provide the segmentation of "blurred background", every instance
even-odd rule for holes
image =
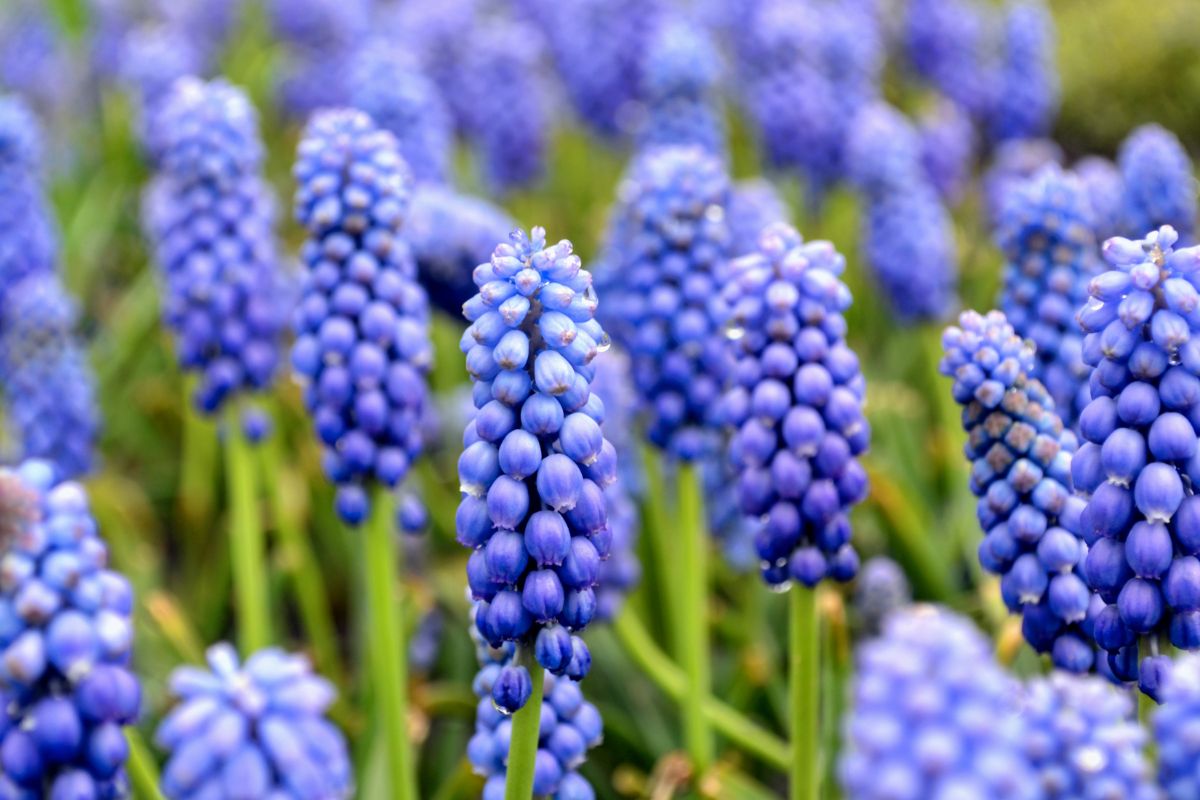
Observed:
[[[586,266],[601,255],[607,215],[633,146],[636,92],[614,130],[600,130],[580,115],[563,65],[576,57],[585,68],[591,51],[581,33],[551,31],[555,0],[425,0],[320,2],[316,0],[1,0],[0,5],[0,89],[24,96],[45,128],[43,175],[61,238],[60,271],[81,307],[80,331],[95,371],[101,418],[99,463],[87,482],[115,563],[137,588],[137,663],[146,688],[145,730],[150,733],[166,705],[164,677],[176,664],[201,661],[204,645],[230,635],[229,569],[216,427],[192,412],[169,336],[160,326],[158,278],[139,225],[141,192],[152,171],[144,149],[147,106],[179,75],[223,76],[247,91],[258,111],[287,252],[294,254],[303,235],[286,212],[295,187],[289,172],[303,119],[316,106],[353,102],[349,64],[373,42],[413,55],[442,90],[438,68],[462,79],[469,99],[472,71],[515,64],[539,77],[516,93],[544,91],[544,163],[529,176],[498,174],[479,128],[458,119],[447,184],[501,206],[522,226],[545,225],[551,239],[572,239]],[[820,199],[797,170],[769,165],[735,68],[736,0],[698,0],[673,12],[710,33],[721,48],[720,113],[728,134],[728,162],[735,179],[766,175],[782,195],[805,238],[830,238],[849,260],[847,281],[855,292],[848,338],[863,360],[874,439],[867,459],[872,494],[854,514],[855,540],[862,555],[888,554],[903,566],[917,598],[940,601],[972,615],[1000,641],[1001,654],[1021,671],[1041,670],[974,557],[979,534],[967,481],[958,411],[937,368],[943,319],[902,325],[871,280],[860,246],[863,212],[856,193],[835,182]],[[1121,141],[1138,125],[1154,121],[1173,131],[1191,154],[1200,151],[1200,17],[1192,0],[1051,0],[1061,104],[1050,133],[1069,164],[1088,154],[1114,158]],[[479,790],[462,753],[473,726],[475,656],[466,632],[465,552],[453,539],[465,374],[457,344],[463,322],[439,310],[435,324],[439,441],[407,488],[422,495],[431,512],[428,535],[405,538],[411,603],[415,730],[422,743],[422,797],[469,797]],[[310,532],[341,634],[332,674],[344,693],[334,715],[359,750],[368,742],[352,675],[361,631],[354,631],[355,544],[337,519],[297,386],[285,380],[268,400],[278,422],[271,441],[283,501],[264,513]],[[603,712],[607,738],[582,769],[601,797],[672,796],[681,768],[671,755],[680,748],[674,706],[640,671],[608,627],[589,630],[596,665],[583,688]],[[774,731],[785,729],[783,605],[763,587],[735,543],[723,542],[731,557],[716,560],[714,693]],[[962,308],[986,309],[995,305],[1003,259],[994,243],[982,180],[993,154],[986,144],[976,151],[966,190],[949,207]],[[935,89],[914,71],[905,52],[906,4],[878,0],[884,55],[878,92],[914,117],[930,106]],[[831,687],[845,675],[850,640],[862,632],[845,595],[824,589]],[[289,609],[290,646],[306,649],[290,589],[295,555],[277,544],[272,551],[275,606]],[[731,749],[720,766],[752,791],[774,797],[782,776]],[[652,19],[664,4],[616,0],[601,12],[613,38]],[[628,601],[662,641],[653,588],[644,582]],[[504,109],[491,105],[483,126],[502,126]]]

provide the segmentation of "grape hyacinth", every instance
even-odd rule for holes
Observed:
[[[132,589],[125,578],[107,568],[107,547],[98,534],[83,486],[73,482],[56,482],[53,467],[42,461],[25,461],[18,468],[0,470],[0,798],[120,798],[130,796],[124,765],[129,752],[122,727],[133,723],[139,712],[141,688],[129,667],[132,639]]]
[[[995,147],[992,160],[983,177],[984,200],[993,227],[998,226],[1009,194],[1048,164],[1063,164],[1063,153],[1058,144],[1048,139],[1015,139],[1002,142]]]
[[[1089,156],[1081,159],[1073,165],[1072,170],[1082,182],[1090,203],[1092,212],[1092,226],[1095,232],[1097,241],[1102,242],[1110,237],[1121,233],[1123,224],[1122,219],[1125,190],[1122,176],[1116,165],[1107,159],[1097,156]]]
[[[618,454],[627,454],[619,459],[617,479],[604,488],[608,511],[608,525],[611,535],[608,557],[601,562],[596,589],[597,607],[595,618],[603,623],[615,619],[627,594],[636,586],[641,576],[641,565],[635,549],[640,527],[640,512],[636,501],[643,493],[642,477],[638,468],[638,459],[632,456],[637,450],[635,435],[639,397],[633,384],[629,356],[616,347],[594,362],[596,367],[592,390],[604,407],[604,432]]]
[[[543,176],[549,140],[556,119],[542,65],[544,48],[540,33],[536,28],[521,22],[496,19],[475,28],[462,65],[463,92],[470,98],[465,114],[466,133],[479,152],[484,181],[494,192],[503,193],[534,183]]]
[[[1017,335],[1001,311],[993,311],[984,316],[968,310],[943,335],[944,356],[938,370],[953,379],[953,398],[963,406],[962,420],[968,436],[964,451],[972,466],[970,489],[978,497],[977,518],[986,535],[979,548],[980,563],[987,571],[1000,576],[1001,595],[1009,611],[1022,613],[1022,630],[1027,641],[1038,653],[1049,653],[1055,666],[1074,672],[1085,672],[1094,665],[1094,652],[1084,625],[1089,622],[1091,595],[1079,569],[1088,550],[1078,535],[1084,500],[1072,494],[1071,465],[1077,441],[1056,413],[1053,399],[1032,375],[1035,363],[1034,349]]]
[[[912,604],[912,588],[901,566],[887,556],[876,556],[864,562],[856,579],[853,598],[853,607],[864,630],[870,635],[878,635],[888,615]]]
[[[450,314],[460,315],[462,306],[475,292],[472,274],[476,265],[489,259],[496,243],[505,239],[518,225],[506,211],[482,198],[458,192],[448,187],[426,183],[416,185],[404,229],[405,236],[411,247],[421,281],[434,305]]]
[[[175,336],[176,352],[182,367],[199,375],[194,402],[203,413],[216,413],[237,394],[263,392],[272,384],[280,358],[281,334],[286,322],[288,288],[277,251],[274,231],[275,203],[270,187],[262,177],[263,155],[255,111],[242,91],[220,80],[207,83],[189,78],[178,82],[156,112],[152,150],[158,171],[143,200],[144,226],[153,244],[163,277],[163,319]]]
[[[8,291],[0,316],[0,383],[3,387],[8,424],[19,445],[19,458],[41,458],[53,465],[59,477],[73,479],[89,473],[99,424],[92,371],[80,344],[75,340],[76,308],[53,274],[29,276]]]
[[[604,323],[632,359],[634,383],[639,389],[648,419],[647,435],[654,445],[687,462],[715,453],[720,443],[715,408],[728,366],[727,346],[719,329],[719,274],[730,251],[731,234],[725,212],[730,200],[730,180],[719,158],[698,146],[649,149],[636,160],[622,182],[608,240],[609,262],[600,277],[609,298]]]
[[[170,753],[161,778],[161,789],[168,800],[191,798],[256,798],[292,797],[316,800],[338,800],[354,796],[353,771],[343,734],[323,716],[335,698],[336,690],[328,681],[313,673],[307,660],[275,648],[262,649],[241,663],[232,645],[221,643],[207,651],[208,668],[179,666],[170,677],[170,690],[180,703],[163,719],[155,737],[159,746]]]
[[[1197,187],[1191,160],[1177,137],[1171,132],[1156,124],[1148,124],[1135,129],[1120,146],[1118,163],[1124,182],[1125,189],[1123,235],[1137,236],[1165,225],[1173,226],[1183,244],[1191,244],[1194,238],[1197,212]]]
[[[1075,313],[1087,300],[1087,281],[1099,272],[1100,261],[1089,201],[1083,184],[1074,176],[1051,164],[1009,194],[995,238],[1006,258],[1000,307],[1019,336],[1031,340],[1035,347],[1034,367],[1028,376],[1040,380],[1054,400],[1056,410],[1066,426],[1074,429],[1077,417],[1089,400],[1087,386],[1090,370],[1082,359],[1082,335],[1075,321]]]
[[[529,234],[516,230],[473,275],[480,292],[464,305],[464,314],[471,323],[460,342],[474,389],[476,416],[466,429],[459,469],[462,498],[456,517],[458,541],[473,550],[467,565],[469,589],[479,604],[476,629],[492,647],[513,641],[532,648],[538,664],[553,674],[582,680],[590,665],[590,653],[578,633],[597,613],[596,585],[602,560],[609,554],[611,539],[605,489],[617,479],[616,451],[602,434],[603,404],[590,388],[596,353],[608,348],[608,338],[595,319],[597,301],[590,276],[566,240],[548,246],[544,229],[535,227]],[[528,701],[531,680],[524,665],[510,667],[512,692],[495,695],[500,707],[513,713]]]
[[[729,198],[727,216],[732,244],[730,254],[736,256],[752,252],[757,245],[762,230],[773,223],[789,221],[791,215],[786,203],[772,184],[764,178],[752,178],[735,183]]]
[[[533,783],[533,794],[537,797],[551,797],[557,800],[594,800],[594,790],[577,770],[585,762],[587,752],[601,743],[603,732],[602,718],[596,707],[585,700],[578,684],[549,674],[544,678],[545,701],[541,710]],[[492,701],[496,690],[505,683],[506,659],[485,664],[474,679],[473,690],[478,698],[475,731],[467,746],[468,759],[476,773],[485,777],[482,800],[504,800],[507,764],[513,721]]]
[[[304,400],[324,449],[323,464],[327,477],[338,485],[336,505],[341,518],[352,525],[365,520],[369,507],[365,484],[374,479],[391,488],[401,483],[423,446],[422,421],[427,400],[426,375],[433,355],[428,330],[428,298],[417,281],[412,255],[400,231],[406,215],[411,179],[391,133],[377,128],[366,114],[340,108],[316,114],[309,123],[300,144],[294,174],[299,187],[295,198],[296,216],[310,235],[300,254],[308,268],[295,318],[297,338],[292,350],[292,365],[305,384]]]
[[[763,231],[757,252],[732,261],[723,295],[730,311],[726,327],[735,357],[731,386],[721,401],[723,421],[736,429],[729,444],[730,457],[738,471],[739,503],[744,514],[762,521],[755,542],[765,579],[770,586],[784,586],[793,579],[811,588],[826,577],[842,582],[853,578],[860,562],[850,542],[849,508],[866,497],[867,476],[858,459],[869,443],[870,429],[862,410],[865,384],[856,354],[845,344],[846,324],[843,313],[851,303],[850,291],[840,279],[846,262],[828,241],[804,242],[792,227],[779,223]]]
[[[1005,22],[1004,50],[989,120],[991,137],[997,141],[1043,137],[1049,134],[1057,112],[1059,100],[1058,76],[1055,61],[1055,31],[1051,14],[1041,0],[1020,0],[1009,5]]]
[[[373,0],[271,0],[266,4],[272,31],[289,47],[279,90],[285,109],[294,116],[302,118],[317,109],[345,103],[348,89],[348,61],[370,27]]]
[[[1093,368],[1090,380],[1091,401],[1080,416],[1080,431],[1086,442],[1076,455],[1072,469],[1077,490],[1090,495],[1081,518],[1081,532],[1090,547],[1084,570],[1088,583],[1104,602],[1094,621],[1095,642],[1106,652],[1111,671],[1120,681],[1140,680],[1143,691],[1155,695],[1163,659],[1158,654],[1158,640],[1165,636],[1177,649],[1200,649],[1200,499],[1192,492],[1200,473],[1195,421],[1200,410],[1200,340],[1192,335],[1200,324],[1196,311],[1200,298],[1193,283],[1200,260],[1200,246],[1176,250],[1177,233],[1165,225],[1138,242],[1114,237],[1103,248],[1109,270],[1091,280],[1087,305],[1078,312],[1078,320],[1086,334],[1083,344],[1084,361]]]
[[[462,66],[471,37],[462,35],[464,31],[470,30],[485,13],[480,0],[441,0],[437,2],[396,3],[379,10],[379,21],[384,27],[384,35],[417,58],[425,75],[434,82],[450,113],[456,130],[464,131],[473,98],[467,94]]]
[[[1022,699],[1022,715],[1025,727],[1024,751],[1042,786],[1045,800],[1070,800],[1087,797],[1135,800],[1155,800],[1160,796],[1153,785],[1150,766],[1143,753],[1147,735],[1137,721],[1130,697],[1102,678],[1057,672],[1029,683]]]
[[[863,194],[867,204],[864,235],[866,260],[894,314],[903,322],[944,317],[956,304],[957,261],[951,220],[922,163],[920,138],[911,122],[893,107],[881,102],[868,105],[856,116],[846,151],[848,177]]]
[[[844,749],[838,765],[839,780],[847,797],[857,800],[884,800],[955,797],[995,800],[1042,800],[1038,778],[1023,752],[1027,733],[1016,711],[1017,684],[997,665],[987,639],[966,619],[938,607],[918,605],[892,614],[884,623],[882,636],[859,647],[851,707],[844,724]]]
[[[719,155],[725,152],[725,132],[718,86],[722,71],[721,57],[715,44],[703,29],[679,19],[671,19],[661,23],[649,42],[641,77],[641,98],[644,105],[644,116],[637,135],[640,148],[668,145],[697,144]]]
[[[0,95],[0,304],[9,289],[31,274],[52,272],[57,256],[57,237],[50,210],[39,181],[42,134],[36,119],[24,102],[14,95]]]
[[[118,73],[122,81],[135,95],[139,112],[143,139],[149,143],[153,138],[153,120],[158,108],[168,95],[175,82],[183,77],[197,75],[203,71],[204,63],[202,56],[183,31],[158,23],[144,23],[128,32],[123,38],[119,54]]]
[[[349,62],[349,104],[366,113],[382,128],[388,130],[395,136],[400,153],[411,169],[415,181],[443,183],[447,180],[450,170],[453,123],[449,112],[436,87],[421,71],[411,55],[397,50],[392,42],[377,37],[362,45]]]
[[[1200,796],[1200,776],[1195,768],[1200,754],[1200,738],[1197,734],[1200,717],[1200,655],[1188,654],[1175,659],[1162,692],[1162,705],[1155,710],[1152,717],[1152,731],[1158,757],[1158,779],[1167,800],[1185,800]]]
[[[917,124],[921,149],[921,157],[926,176],[946,202],[954,203],[961,199],[969,182],[975,157],[976,135],[974,126],[969,116],[959,105],[942,97],[919,117]]]
[[[982,118],[990,111],[997,88],[992,59],[995,54],[997,31],[985,5],[975,0],[910,0],[903,25],[906,53],[916,72],[929,80],[945,95],[977,118]]]

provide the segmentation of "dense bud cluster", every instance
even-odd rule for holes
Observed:
[[[1153,736],[1158,758],[1158,780],[1168,800],[1185,800],[1200,796],[1200,775],[1195,767],[1200,756],[1200,739],[1197,735],[1197,722],[1200,718],[1200,655],[1188,654],[1177,658],[1172,665],[1169,677],[1161,691],[1163,704],[1154,711],[1152,718]]]
[[[150,145],[158,170],[143,199],[144,226],[153,244],[163,277],[163,318],[175,336],[176,352],[183,369],[199,373],[195,403],[205,413],[215,413],[237,393],[262,391],[271,385],[279,361],[280,339],[285,322],[288,290],[275,246],[275,200],[261,174],[263,157],[255,113],[244,93],[222,81],[206,83],[190,78],[178,81],[156,112]]]
[[[266,5],[272,31],[288,46],[278,88],[284,108],[294,116],[303,118],[314,110],[346,102],[348,70],[346,63],[370,27],[373,0],[270,0]]]
[[[1038,776],[1045,800],[1073,800],[1077,798],[1109,798],[1125,800],[1156,800],[1160,797],[1151,780],[1150,765],[1142,752],[1148,736],[1136,719],[1130,697],[1104,679],[1057,672],[1048,677],[1036,679],[1027,687],[1022,700],[1025,755]]]
[[[1079,429],[1086,442],[1075,456],[1072,468],[1076,489],[1090,495],[1081,519],[1081,533],[1090,545],[1085,567],[1087,582],[1104,602],[1093,625],[1096,643],[1107,652],[1111,672],[1122,681],[1140,680],[1142,689],[1154,695],[1159,676],[1158,638],[1165,635],[1176,648],[1200,649],[1200,498],[1194,492],[1200,473],[1196,426],[1200,413],[1200,336],[1194,335],[1200,325],[1200,295],[1193,283],[1200,263],[1200,246],[1176,250],[1177,233],[1166,225],[1139,241],[1113,237],[1102,248],[1110,269],[1091,280],[1087,305],[1078,312],[1078,321],[1086,333],[1083,345],[1084,361],[1093,368],[1090,380],[1091,401],[1080,416]]]
[[[1058,144],[1048,139],[1015,139],[1001,142],[994,149],[991,162],[982,178],[985,204],[993,227],[998,225],[1009,195],[1048,164],[1063,164],[1064,156]]]
[[[976,131],[969,115],[957,104],[944,98],[939,98],[938,102],[928,108],[917,121],[921,150],[921,157],[926,176],[946,202],[953,203],[961,199],[971,175],[976,152]]]
[[[885,621],[882,636],[859,647],[851,708],[845,723],[845,745],[837,773],[846,796],[861,800],[882,800],[961,797],[994,800],[1042,800],[1038,779],[1023,753],[1024,727],[1015,710],[1017,685],[996,663],[988,642],[966,619],[935,607],[917,606],[894,613]]]
[[[1033,348],[1018,337],[1002,313],[994,310],[986,316],[970,311],[962,313],[958,327],[948,327],[943,335],[944,356],[938,369],[953,380],[953,397],[963,406],[962,423],[969,436],[964,451],[972,466],[970,488],[978,498],[977,517],[986,535],[978,551],[984,569],[1001,577],[1001,594],[1010,611],[1021,613],[1024,637],[1038,652],[1049,653],[1057,667],[1082,673],[1094,665],[1094,652],[1083,626],[1089,615],[1091,595],[1079,569],[1088,550],[1079,536],[1080,516],[1085,501],[1072,494],[1071,467],[1076,440],[1055,412],[1053,399],[1031,374],[1036,360]]]
[[[915,128],[899,111],[882,102],[868,105],[857,115],[846,149],[847,170],[851,180],[863,194],[867,204],[864,233],[866,258],[893,312],[903,321],[944,317],[956,303],[957,264],[952,222],[922,163],[921,143]]]
[[[428,332],[428,299],[418,282],[410,250],[401,233],[409,198],[409,175],[391,134],[376,127],[367,115],[351,110],[331,110],[314,116],[300,144],[294,173],[299,186],[295,201],[297,217],[310,234],[300,253],[308,268],[295,318],[297,338],[292,351],[292,366],[305,383],[304,400],[324,449],[323,464],[326,475],[338,485],[337,508],[342,518],[354,524],[368,515],[367,483],[376,480],[387,486],[398,485],[423,447],[422,423],[427,399],[426,374],[433,354]]]
[[[107,547],[98,534],[83,486],[72,482],[56,483],[53,468],[44,462],[26,461],[17,470],[0,470],[0,798],[119,798],[129,796],[124,764],[129,753],[122,728],[135,720],[140,706],[140,684],[129,669],[133,632],[131,587],[125,578],[107,568]]]
[[[421,71],[413,56],[397,49],[391,40],[375,37],[356,51],[348,63],[348,101],[351,106],[366,113],[382,128],[391,132],[396,139],[400,154],[409,166],[417,182],[445,182],[450,172],[453,128],[450,114],[436,86]]]
[[[757,252],[732,261],[723,295],[730,312],[726,328],[735,358],[730,386],[721,403],[723,420],[736,429],[729,444],[730,458],[738,469],[738,496],[743,514],[762,520],[755,542],[766,583],[778,587],[794,580],[811,588],[826,577],[845,582],[855,575],[859,561],[850,541],[849,508],[867,495],[867,475],[857,459],[867,448],[871,431],[862,411],[865,385],[856,354],[845,344],[846,323],[843,314],[851,302],[850,292],[839,278],[846,262],[828,241],[803,242],[798,232],[784,224],[776,224],[763,231]]]
[[[604,324],[632,358],[633,378],[647,411],[647,435],[653,444],[684,460],[694,460],[717,451],[719,438],[714,414],[727,368],[727,348],[719,328],[719,274],[730,251],[731,234],[725,213],[730,199],[730,180],[719,158],[697,146],[656,148],[646,152],[635,161],[618,190],[619,196],[607,244],[609,261],[601,275],[607,298]]]
[[[1124,180],[1117,166],[1106,158],[1088,155],[1073,164],[1072,169],[1084,186],[1090,204],[1092,215],[1092,226],[1098,242],[1102,242],[1112,236],[1121,234],[1123,227],[1124,199],[1125,193]]]
[[[176,668],[170,679],[170,691],[180,702],[164,719],[156,732],[156,743],[170,754],[163,771],[161,789],[168,800],[296,797],[311,800],[342,800],[353,796],[353,770],[342,733],[323,716],[337,695],[331,683],[313,673],[307,659],[270,647],[259,651],[241,663],[232,645],[221,643],[207,651],[208,669],[187,666]]]
[[[1065,425],[1072,427],[1089,398],[1087,386],[1089,370],[1082,357],[1082,335],[1075,320],[1075,313],[1087,300],[1087,281],[1100,270],[1099,248],[1093,231],[1090,204],[1081,181],[1051,164],[1010,194],[1005,204],[996,237],[1006,259],[1000,307],[1019,336],[1032,342],[1035,348],[1034,368],[1028,375],[1041,381],[1054,400],[1056,409]]]
[[[731,192],[726,213],[731,238],[730,255],[737,256],[752,252],[756,247],[762,230],[771,224],[788,221],[791,215],[786,203],[772,184],[764,178],[755,178],[736,182]]]
[[[33,115],[24,102],[14,96],[0,95],[0,301],[9,289],[31,274],[52,271],[56,258],[57,242],[51,214],[39,183],[42,134]]]
[[[76,308],[53,273],[29,276],[8,290],[0,317],[0,384],[3,388],[9,433],[15,437],[21,458],[38,458],[50,462],[62,478],[76,478],[90,471],[98,425],[93,376],[84,351],[75,338]]]
[[[869,559],[863,564],[855,581],[853,600],[853,607],[862,625],[863,630],[871,635],[877,635],[888,615],[912,603],[912,589],[904,572],[898,563],[885,556],[877,556]]]
[[[984,6],[974,0],[912,0],[907,6],[904,27],[905,46],[908,59],[917,73],[931,82],[946,96],[978,118],[985,116],[991,107],[995,90],[990,60],[993,54],[996,32]]]
[[[594,800],[594,789],[577,770],[585,761],[587,751],[601,743],[603,732],[602,718],[596,707],[585,700],[578,684],[546,673],[533,781],[533,796],[564,800]],[[482,795],[483,800],[505,800],[506,764],[512,731],[512,719],[498,707],[493,698],[497,686],[505,682],[505,671],[512,656],[486,662],[473,681],[473,689],[478,699],[475,732],[467,745],[467,756],[474,770],[486,779]]]
[[[448,313],[459,314],[463,305],[475,292],[472,273],[476,265],[488,259],[497,242],[502,241],[519,226],[505,210],[480,197],[460,193],[448,187],[424,183],[415,188],[403,231],[416,261],[421,284],[426,288],[432,303]]]
[[[555,119],[548,85],[542,67],[544,46],[540,32],[530,25],[517,21],[494,19],[475,26],[463,59],[462,90],[466,98],[464,120],[466,133],[478,151],[484,180],[494,192],[501,193],[536,182],[544,173],[547,150]]]
[[[1120,146],[1118,163],[1124,182],[1124,219],[1122,235],[1138,236],[1165,225],[1173,226],[1184,244],[1191,244],[1194,238],[1197,213],[1197,194],[1192,162],[1180,141],[1173,133],[1156,124],[1148,124],[1135,129]]]
[[[154,113],[165,99],[176,81],[187,76],[201,74],[204,64],[203,57],[193,42],[180,30],[160,23],[146,22],[129,31],[121,40],[118,69],[120,79],[128,91],[134,94],[138,106],[140,131],[145,143],[153,139]]]
[[[999,141],[1040,137],[1049,134],[1058,109],[1059,91],[1055,58],[1055,31],[1051,14],[1041,0],[1019,0],[1008,7],[1004,27],[1004,50],[996,79],[996,85],[988,120],[992,138]]]
[[[641,77],[641,98],[644,108],[644,117],[640,122],[637,138],[639,147],[696,144],[720,155],[725,149],[725,132],[718,85],[722,70],[721,57],[713,41],[702,28],[679,19],[670,19],[660,24],[649,42]]]
[[[603,434],[604,404],[591,390],[595,356],[608,347],[608,337],[595,319],[597,304],[591,276],[566,240],[548,246],[544,229],[534,228],[530,234],[516,230],[473,275],[480,292],[463,306],[470,324],[460,341],[472,381],[476,414],[464,433],[464,449],[458,464],[462,498],[456,517],[458,541],[473,550],[467,565],[469,590],[478,603],[476,629],[493,648],[509,641],[533,647],[538,663],[553,674],[581,680],[592,660],[583,640],[572,633],[584,629],[597,612],[596,583],[612,540],[605,489],[617,480],[617,452]],[[530,678],[524,666],[509,669],[523,677],[501,685],[515,690],[496,695],[498,705],[512,712],[529,698]]]
[[[601,564],[596,590],[597,602],[596,620],[609,622],[616,617],[626,596],[637,584],[641,576],[641,566],[635,548],[641,524],[638,501],[643,495],[642,479],[638,466],[636,433],[637,429],[636,416],[639,400],[636,388],[633,384],[629,356],[615,348],[595,362],[596,368],[592,389],[603,405],[605,414],[604,427],[605,435],[619,455],[618,478],[604,489],[608,510],[608,526],[612,536],[608,556]]]

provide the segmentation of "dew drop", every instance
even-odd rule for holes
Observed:
[[[604,353],[611,349],[612,345],[612,340],[608,333],[604,332],[596,345],[596,351],[599,353]]]

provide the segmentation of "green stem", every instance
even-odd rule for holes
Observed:
[[[818,800],[820,789],[819,755],[820,749],[819,710],[819,627],[815,591],[796,584],[790,591],[790,699],[792,758],[790,774],[791,779],[789,796],[791,800]]]
[[[675,702],[684,702],[687,692],[687,679],[682,670],[660,649],[635,615],[626,609],[613,623],[612,628],[626,653],[650,679]],[[791,762],[791,755],[788,745],[775,735],[762,728],[730,706],[712,697],[706,697],[703,703],[705,717],[713,727],[745,751],[756,756],[766,763],[780,770],[787,770]]]
[[[136,797],[146,800],[164,800],[159,788],[159,775],[156,763],[150,751],[138,730],[131,726],[125,729],[129,752],[127,763],[127,771]]]
[[[268,575],[265,558],[265,544],[258,507],[258,483],[251,445],[244,437],[236,409],[231,409],[226,418],[225,445],[228,500],[230,504],[230,551],[236,599],[239,636],[243,656],[247,657],[271,642],[268,590]]]
[[[695,465],[689,463],[681,466],[678,484],[678,519],[681,530],[679,556],[682,584],[681,601],[686,613],[679,614],[674,621],[680,632],[681,658],[688,682],[688,696],[682,708],[686,746],[693,764],[694,774],[703,774],[713,759],[713,740],[703,710],[704,701],[709,695],[711,680],[707,578],[707,531],[704,523],[703,490],[699,473]]]
[[[304,627],[313,649],[318,671],[335,682],[340,682],[342,671],[335,629],[324,579],[307,535],[289,508],[286,493],[286,483],[283,479],[278,433],[260,446],[260,465],[269,493],[275,530],[282,548],[287,555],[286,562],[292,591],[295,595]]]
[[[523,648],[517,657],[530,671],[533,687],[532,695],[526,704],[513,717],[506,775],[505,800],[532,800],[536,756],[538,746],[544,683],[544,671],[527,648]]]
[[[408,677],[401,613],[397,598],[400,552],[395,539],[393,500],[390,491],[378,486],[372,493],[371,516],[363,532],[366,580],[371,619],[370,640],[373,702],[381,717],[380,726],[386,743],[391,777],[390,797],[400,800],[415,800],[417,796],[415,773],[408,737],[407,710]]]
[[[195,544],[204,541],[213,506],[214,475],[217,457],[217,437],[214,425],[196,410],[193,399],[197,378],[189,373],[184,379],[183,418],[183,460],[180,477],[180,510],[184,518],[189,542]]]
[[[664,630],[668,631],[673,639],[671,648],[677,658],[680,654],[679,631],[677,625],[679,614],[678,609],[680,598],[676,588],[676,555],[673,542],[669,532],[671,528],[668,518],[666,499],[667,495],[660,451],[645,443],[642,448],[644,474],[649,502],[644,504],[647,525],[649,530],[645,532],[649,540],[654,562],[652,568],[659,594],[660,612]]]

